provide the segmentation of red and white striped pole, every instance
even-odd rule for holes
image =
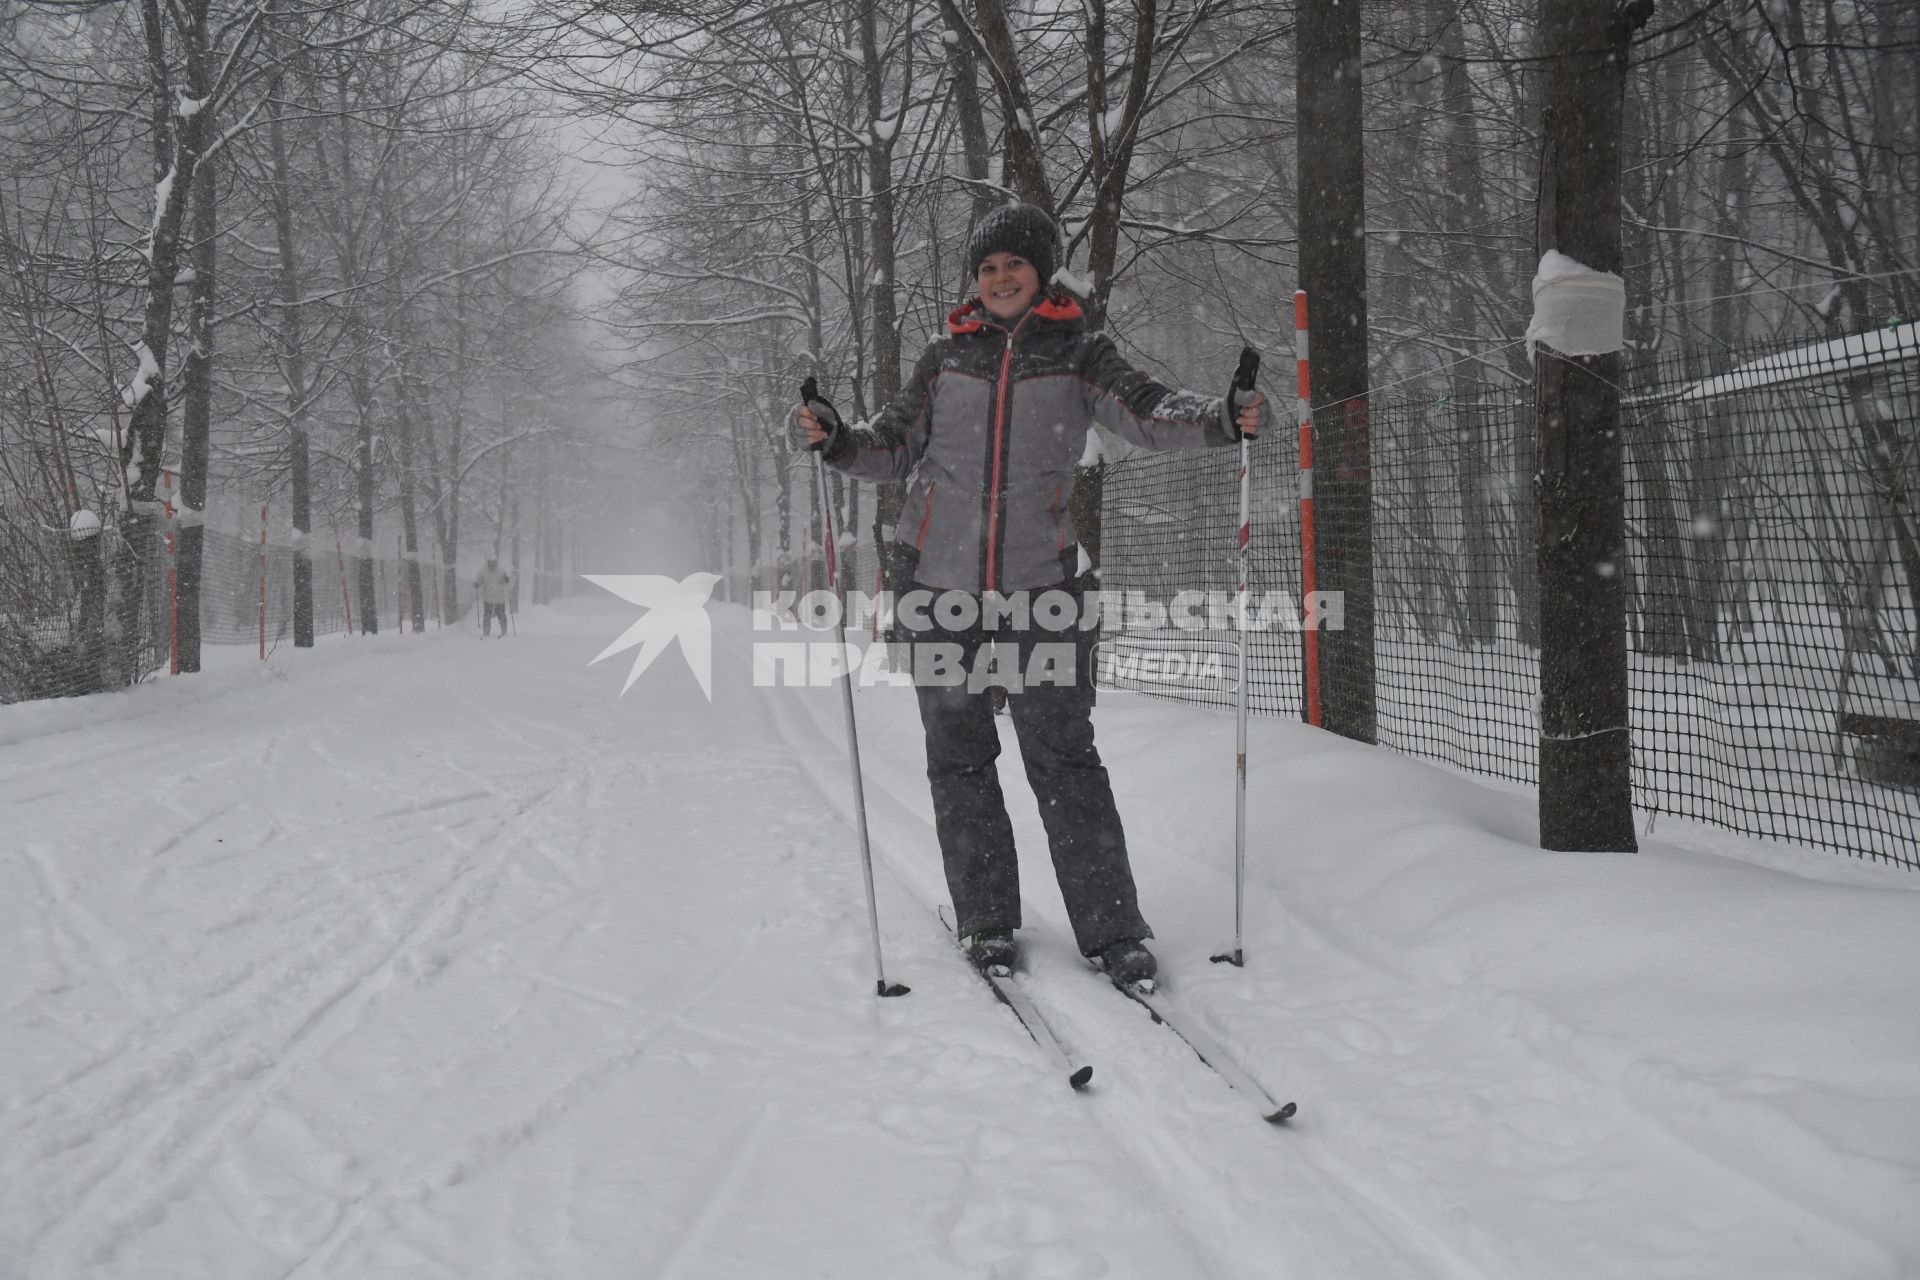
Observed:
[[[262,661],[266,658],[267,577],[268,571],[268,504],[261,504],[261,527],[259,543],[259,589],[258,612],[259,656]]]
[[[1317,582],[1313,487],[1313,425],[1309,352],[1308,296],[1304,291],[1295,291],[1295,339],[1297,370],[1297,417],[1299,432],[1299,499],[1302,565],[1302,609],[1312,609]],[[1303,632],[1304,718],[1315,727],[1322,726],[1320,645],[1317,625],[1308,625]]]

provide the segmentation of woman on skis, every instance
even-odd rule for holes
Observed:
[[[947,335],[926,346],[901,394],[858,429],[848,429],[824,404],[802,405],[793,414],[808,447],[824,447],[824,461],[849,475],[908,484],[897,540],[913,589],[902,592],[902,616],[919,625],[914,645],[942,645],[972,672],[992,643],[995,666],[1025,673],[1038,645],[1071,640],[1032,603],[1047,593],[1066,593],[1078,615],[1078,548],[1067,507],[1072,474],[1094,422],[1149,450],[1224,447],[1259,433],[1265,405],[1257,392],[1222,397],[1169,388],[1128,365],[1107,336],[1086,331],[1077,301],[1051,286],[1060,253],[1056,223],[1036,205],[1012,204],[988,213],[970,236],[965,260],[978,292],[948,317]],[[1038,799],[1051,856],[1079,949],[1122,985],[1153,979],[1158,966],[1143,942],[1154,935],[1139,911],[1121,822],[1091,727],[1094,673],[1086,662],[1064,678],[1013,685],[1008,702],[1028,780]],[[996,769],[1001,746],[987,692],[977,680],[926,680],[915,667],[938,840],[960,934],[978,967],[1009,972],[1017,960],[1014,932],[1022,923],[1015,845]],[[941,607],[910,612],[904,605],[915,590],[933,593]],[[1015,596],[1025,596],[1028,608],[1004,607]]]

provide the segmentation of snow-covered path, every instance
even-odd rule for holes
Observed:
[[[717,607],[713,703],[670,653],[620,699],[625,660],[585,665],[629,620],[618,605],[572,604],[528,615],[514,641],[482,643],[470,632],[343,641],[80,702],[0,709],[0,1277],[73,1277],[1303,1277],[1902,1276],[1920,1264],[1920,883],[1828,857],[1722,842],[1738,859],[1649,841],[1636,859],[1531,850],[1531,798],[1282,723],[1256,723],[1247,970],[1207,965],[1231,928],[1231,718],[1109,694],[1097,714],[1171,993],[1303,1113],[1278,1131],[1073,956],[1020,770],[1004,770],[1027,875],[1029,988],[1097,1076],[1076,1096],[959,959],[932,910],[943,898],[910,692],[875,688],[859,694],[888,972],[914,993],[876,1001],[834,691],[751,689],[745,612]]]

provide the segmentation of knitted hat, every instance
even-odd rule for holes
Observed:
[[[976,278],[981,262],[993,252],[1008,252],[1023,258],[1035,268],[1043,290],[1048,286],[1059,264],[1059,231],[1054,221],[1044,210],[1032,204],[1016,203],[999,207],[988,213],[974,229],[967,246],[967,270],[969,280]]]

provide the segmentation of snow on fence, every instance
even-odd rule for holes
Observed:
[[[110,512],[105,519],[92,512],[75,512],[63,529],[50,520],[0,519],[0,704],[83,692],[139,680],[166,661],[168,635],[164,589],[164,544],[158,536],[144,535]]]
[[[173,666],[177,634],[177,556],[181,522],[163,513],[144,530],[111,514],[104,524],[91,512],[80,512],[63,531],[48,523],[0,522],[0,704],[42,697],[72,696],[133,683]],[[293,640],[295,545],[282,517],[245,532],[202,525],[200,628],[203,645],[250,646],[262,656]],[[362,558],[372,571],[375,630],[411,630],[415,622],[407,595],[407,559],[396,544],[388,555],[357,556],[355,541],[327,531],[308,537],[314,634],[323,635],[368,630],[358,585]],[[453,625],[471,611],[471,589],[430,556],[418,556],[425,626]],[[564,588],[545,582],[546,595],[564,594]]]
[[[1630,364],[1624,409],[1628,496],[1627,588],[1636,803],[1646,815],[1670,814],[1920,869],[1920,533],[1920,326],[1906,324],[1864,335],[1713,361],[1644,358]],[[1371,402],[1377,725],[1381,744],[1493,776],[1535,784],[1538,685],[1531,388],[1485,384],[1471,390]],[[1169,604],[1176,592],[1233,590],[1237,461],[1221,452],[1135,456],[1109,465],[1102,514],[1103,585]],[[1099,671],[1107,684],[1220,707],[1233,705],[1232,669],[1203,659],[1234,652],[1231,633],[1159,631],[1106,634]],[[1300,548],[1291,451],[1276,432],[1256,465],[1253,591],[1300,591]],[[1260,714],[1302,714],[1301,634],[1263,631],[1253,636],[1251,706]]]

